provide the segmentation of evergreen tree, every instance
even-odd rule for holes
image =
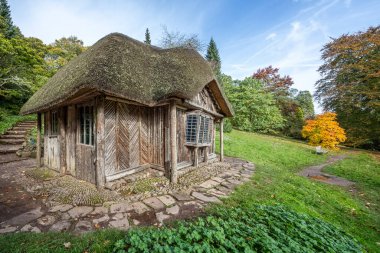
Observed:
[[[207,48],[207,50],[206,59],[210,62],[212,63],[213,69],[216,75],[219,76],[220,76],[221,72],[221,61],[217,47],[215,42],[212,37]]]
[[[3,28],[2,26],[1,33],[2,31],[7,39],[11,38],[21,34],[19,28],[13,25],[13,21],[12,21],[10,8],[7,2],[7,0],[0,0],[0,15],[2,23]]]
[[[149,45],[151,45],[151,41],[149,29],[147,27],[145,34],[145,41],[144,42]]]

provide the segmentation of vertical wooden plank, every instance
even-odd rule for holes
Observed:
[[[204,147],[204,162],[208,162],[208,153],[209,147],[205,146],[207,147]]]
[[[76,175],[76,167],[75,169],[76,160],[75,162],[76,156],[76,138],[77,134],[76,129],[77,122],[76,113],[76,109],[74,105],[69,105],[67,111],[67,121],[66,142],[66,156],[67,172],[74,176]]]
[[[131,116],[132,116],[128,104],[118,102],[117,105],[116,130],[117,128],[116,135],[116,159],[118,164],[117,171],[125,170],[129,168],[131,164],[130,151],[130,128],[129,128],[132,119]]]
[[[105,125],[104,106],[104,96],[101,96],[97,98],[97,102],[96,104],[97,108],[96,113],[96,183],[97,187],[101,188],[104,187],[105,183],[105,165],[104,161],[105,157],[105,140],[104,129]]]
[[[41,167],[41,113],[38,113],[37,116],[37,147],[36,154],[37,164],[36,164],[38,168]]]
[[[137,106],[130,105],[126,105],[128,109],[129,113],[128,114],[128,126],[129,138],[128,142],[129,148],[129,168],[133,168],[139,166],[140,164],[140,155],[139,134],[139,107]]]
[[[197,167],[199,163],[199,151],[198,147],[195,147],[193,153],[194,151],[193,166],[196,167]]]
[[[224,135],[223,130],[223,119],[224,118],[220,119],[220,161],[223,161],[224,157],[224,150],[223,135]]]
[[[58,122],[60,130],[58,138],[59,148],[60,170],[61,174],[65,174],[66,172],[66,127],[65,123],[66,123],[65,119],[66,113],[66,107],[64,107],[60,109],[58,115]]]
[[[170,178],[172,183],[177,183],[177,146],[176,133],[177,135],[176,126],[177,122],[176,117],[177,116],[176,107],[175,101],[172,101],[170,105],[170,136],[171,156],[171,178]]]
[[[109,176],[116,172],[117,163],[116,158],[116,106],[116,102],[108,100],[105,100],[104,104],[105,130],[105,167],[105,175]]]

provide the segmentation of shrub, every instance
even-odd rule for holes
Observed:
[[[258,205],[251,209],[216,207],[210,216],[191,222],[179,222],[170,227],[138,229],[133,229],[127,232],[125,239],[117,241],[114,248],[114,252],[303,252],[363,252],[362,248],[351,236],[329,224],[318,219],[309,216],[296,213],[281,206],[270,206]]]

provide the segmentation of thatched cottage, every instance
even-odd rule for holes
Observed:
[[[113,33],[101,39],[86,51],[71,61],[54,75],[41,89],[37,91],[21,109],[21,114],[38,113],[37,162],[38,166],[43,165],[64,174],[69,174],[102,187],[107,182],[150,168],[164,171],[172,182],[176,182],[178,173],[181,169],[199,164],[215,158],[215,126],[218,122],[223,129],[223,118],[232,116],[233,112],[209,65],[199,53],[193,50],[181,48],[163,49],[145,44],[119,33]],[[44,137],[43,162],[41,157],[41,134],[42,118],[44,123]],[[223,131],[221,131],[221,152],[220,159],[223,159]]]

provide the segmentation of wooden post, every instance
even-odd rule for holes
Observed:
[[[60,164],[61,174],[65,174],[66,172],[67,167],[66,160],[66,124],[65,117],[67,108],[66,107],[62,107],[58,116],[59,127],[60,129],[59,140],[60,150],[59,148],[60,154]]]
[[[105,184],[105,139],[104,141],[105,135],[105,126],[104,103],[104,96],[100,96],[97,101],[96,120],[96,183],[98,188],[103,188]]]
[[[208,152],[209,148],[207,145],[205,148],[204,146],[204,152],[203,150],[204,154],[204,162],[207,163],[208,161],[208,154],[209,150]]]
[[[41,168],[41,124],[41,113],[38,113],[37,116],[37,142],[36,159],[38,169],[40,166]]]
[[[224,158],[224,150],[223,135],[223,117],[220,121],[220,161],[222,162]]]
[[[193,166],[196,167],[198,166],[199,162],[199,152],[198,154],[199,149],[200,148],[196,147],[194,149],[194,159]]]
[[[171,168],[170,179],[172,183],[177,183],[177,135],[177,129],[176,123],[177,125],[176,113],[177,115],[175,101],[172,101],[170,105],[170,148],[171,160]]]

